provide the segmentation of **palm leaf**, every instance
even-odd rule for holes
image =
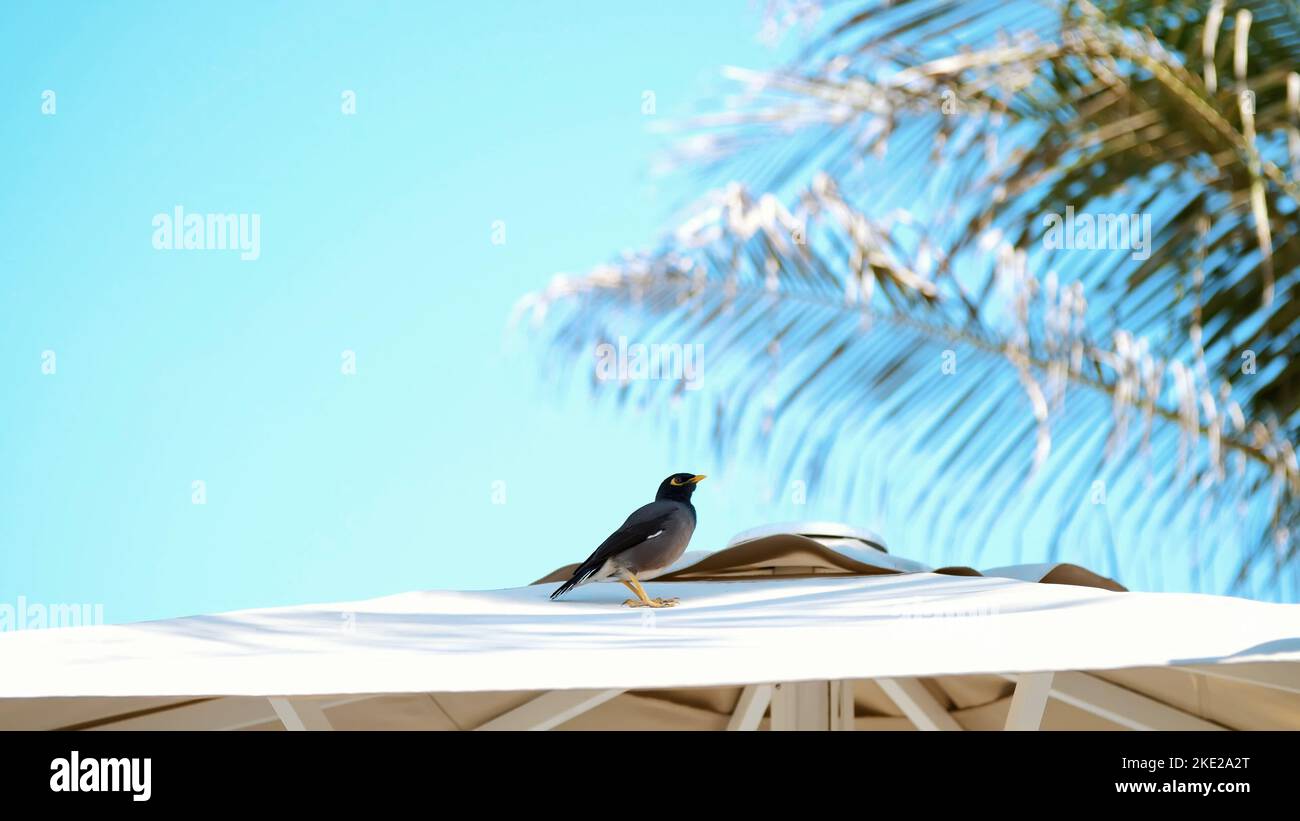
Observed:
[[[917,551],[944,544],[950,556],[976,561],[996,528],[1046,528],[1055,535],[1049,552],[1074,548],[1064,534],[1099,529],[1109,563],[1148,561],[1133,541],[1176,526],[1197,532],[1206,544],[1235,544],[1234,590],[1280,594],[1284,570],[1295,566],[1300,484],[1293,442],[1300,429],[1300,369],[1288,355],[1300,345],[1300,222],[1296,218],[1300,76],[1300,12],[1294,2],[1199,8],[1189,3],[1012,3],[1011,31],[997,28],[983,3],[898,0],[858,7],[828,28],[788,70],[765,74],[731,71],[746,90],[722,115],[700,118],[688,159],[706,181],[736,178],[707,195],[662,247],[554,284],[522,302],[554,344],[588,360],[593,346],[617,336],[689,339],[709,352],[707,389],[686,399],[679,384],[668,395],[705,417],[718,453],[743,443],[772,459],[778,475],[843,487],[846,507],[869,501],[928,526],[906,529]],[[1042,215],[1068,209],[1151,215],[1150,254],[1051,254],[1041,247]],[[665,395],[653,382],[619,385],[620,401],[648,406]],[[1219,572],[1211,547],[1186,558],[1195,584]],[[1096,484],[1124,500],[1100,512],[1085,501]],[[927,480],[902,486],[889,480],[903,463]],[[1258,374],[1241,373],[1243,350],[1258,358]],[[960,363],[957,375],[940,369],[945,354]]]

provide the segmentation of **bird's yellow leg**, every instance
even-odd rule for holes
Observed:
[[[625,579],[620,579],[620,583],[629,589],[638,599],[629,599],[622,602],[626,606],[633,607],[654,606],[639,585],[634,586],[633,583]]]
[[[639,598],[626,600],[623,604],[630,607],[649,607],[654,608],[671,607],[677,603],[679,599],[651,599],[640,583],[632,573],[628,572],[628,579],[620,579],[621,582]]]

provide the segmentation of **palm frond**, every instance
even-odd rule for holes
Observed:
[[[1156,358],[1142,341],[1120,330],[1103,342],[1088,337],[1082,284],[1037,279],[1025,269],[1025,256],[1003,245],[998,269],[1015,309],[999,328],[968,317],[963,304],[917,273],[889,231],[849,206],[829,178],[821,177],[791,212],[735,186],[715,194],[677,236],[675,247],[599,268],[586,277],[562,277],[518,306],[579,357],[620,336],[650,340],[670,329],[677,339],[704,346],[710,366],[700,406],[713,408],[709,428],[721,448],[749,443],[771,450],[785,476],[803,477],[815,487],[836,459],[851,473],[863,458],[883,463],[904,453],[928,468],[926,488],[907,501],[910,514],[933,518],[927,541],[953,545],[952,555],[977,560],[990,528],[1006,514],[1022,517],[1025,526],[1055,497],[1058,510],[1078,516],[1087,511],[1082,494],[1072,505],[1060,496],[1098,481],[1123,488],[1128,502],[1109,507],[1128,522],[1141,523],[1158,514],[1170,496],[1157,488],[1180,488],[1181,502],[1163,515],[1186,518],[1212,513],[1236,523],[1235,505],[1254,501],[1269,508],[1265,538],[1284,540],[1285,550],[1269,555],[1272,571],[1295,558],[1295,543],[1285,528],[1293,523],[1300,484],[1294,448],[1276,428],[1249,420],[1227,386],[1204,382],[1191,363]],[[654,383],[632,381],[623,386],[624,397],[653,398]],[[1147,476],[1147,489],[1132,488],[1135,465]],[[1242,565],[1237,578],[1244,583],[1259,567]],[[982,388],[1004,385],[1009,374],[1020,383],[984,394]],[[849,443],[868,438],[866,458]],[[955,374],[943,370],[945,355],[958,364]]]
[[[1139,547],[1176,525],[1204,540],[1187,558],[1193,584],[1278,591],[1283,569],[1296,567],[1300,480],[1293,443],[1300,434],[1300,356],[1300,195],[1300,5],[1286,2],[1010,2],[894,0],[854,4],[829,24],[796,64],[777,72],[728,71],[743,93],[689,125],[692,135],[674,158],[719,185],[659,248],[554,284],[521,303],[579,363],[598,341],[656,333],[706,346],[709,388],[691,397],[675,386],[672,401],[706,418],[715,449],[752,442],[786,474],[838,486],[847,507],[865,502],[925,523],[923,544],[950,544],[949,555],[975,561],[992,533],[1052,532],[1052,557],[1106,543],[1105,562],[1141,562]],[[1043,242],[1045,218],[1073,210],[1150,217],[1146,252],[1056,253]],[[644,405],[660,401],[654,383],[622,384],[619,400]],[[1098,484],[1114,500],[1104,511],[1082,501]],[[1236,546],[1231,580],[1225,578],[1223,544]],[[904,466],[925,482],[894,482]]]
[[[1207,10],[1193,4],[1069,3],[1056,15],[1043,15],[1041,4],[1012,4],[1015,32],[962,28],[983,4],[911,1],[868,5],[831,30],[804,65],[767,74],[733,71],[749,92],[727,116],[723,139],[695,141],[706,153],[693,159],[749,180],[762,190],[782,191],[804,171],[818,168],[838,177],[847,190],[869,190],[876,212],[903,204],[938,217],[926,235],[945,253],[940,275],[962,268],[963,254],[992,230],[1029,251],[1042,236],[1041,215],[1074,209],[1150,214],[1160,233],[1148,259],[1077,257],[1061,261],[1061,276],[1078,277],[1107,309],[1099,318],[1149,337],[1164,356],[1186,355],[1190,338],[1199,336],[1206,367],[1225,380],[1239,372],[1241,350],[1278,362],[1300,341],[1300,326],[1283,323],[1300,292],[1296,164],[1297,120],[1290,88],[1300,97],[1300,8],[1294,3],[1252,3],[1219,27],[1206,48]],[[1256,414],[1291,419],[1300,407],[1295,371],[1289,366],[1256,383],[1246,403]],[[992,293],[992,268],[986,265],[965,274],[965,291],[975,303]],[[956,27],[965,33],[958,50],[945,35]],[[1275,331],[1266,339],[1246,333],[1262,324]],[[1249,19],[1248,39],[1233,33]],[[720,124],[706,119],[693,126],[718,129]],[[763,138],[780,146],[765,152]]]

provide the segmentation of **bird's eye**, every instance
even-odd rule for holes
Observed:
[[[680,479],[676,477],[671,478],[670,483],[675,486],[680,486],[686,483],[685,481]]]

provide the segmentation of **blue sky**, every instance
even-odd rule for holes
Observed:
[[[505,324],[515,300],[559,271],[580,272],[625,250],[654,244],[689,180],[655,180],[649,171],[663,139],[652,130],[721,88],[720,66],[772,67],[786,56],[758,43],[761,17],[749,0],[611,7],[607,4],[240,3],[225,7],[166,4],[20,4],[8,7],[0,38],[0,222],[0,465],[0,602],[100,603],[109,622],[374,596],[415,589],[507,587],[523,583],[585,556],[672,471],[709,473],[696,498],[701,517],[692,549],[716,549],[736,532],[773,520],[846,518],[834,489],[797,508],[769,473],[742,455],[717,464],[712,449],[672,446],[662,419],[625,413],[548,379],[556,353],[506,345]],[[191,212],[259,215],[260,258],[244,262],[235,251],[155,250],[152,219],[180,205]],[[918,538],[919,524],[867,509],[851,517],[923,561],[951,560]],[[998,533],[980,566],[1038,559],[1045,533]],[[1120,578],[1144,589],[1181,589],[1189,583],[1147,555]],[[1100,536],[1084,531],[1066,558],[1110,572]],[[356,352],[356,375],[341,373],[343,352]],[[356,114],[341,113],[343,91],[356,94]],[[641,113],[645,91],[655,93],[656,115]],[[41,113],[45,90],[55,92],[55,114]],[[206,504],[193,504],[193,482],[204,482]],[[505,244],[491,242],[496,221],[505,222]],[[45,351],[55,354],[55,373],[42,373]]]
[[[108,621],[378,595],[411,589],[512,586],[583,557],[672,471],[717,472],[706,457],[669,451],[661,426],[555,390],[538,376],[545,358],[503,348],[503,329],[514,300],[561,270],[577,271],[658,236],[674,201],[648,171],[661,139],[651,129],[717,88],[719,65],[772,66],[779,55],[756,41],[762,19],[746,0],[618,8],[601,3],[379,4],[238,3],[232,6],[24,4],[8,8],[0,36],[0,222],[6,226],[0,281],[0,425],[0,601],[102,602]],[[178,204],[190,211],[260,214],[261,257],[248,263],[229,251],[155,251],[150,220]],[[705,487],[696,547],[716,547],[759,514],[750,489],[721,475]],[[356,376],[341,374],[342,351],[356,351]],[[341,114],[342,91],[356,92],[356,115]],[[206,483],[207,504],[191,504],[195,479]],[[645,90],[656,93],[656,116],[641,114]],[[42,374],[42,351],[54,351],[56,373]],[[490,242],[496,220],[506,222],[505,245]],[[40,111],[46,89],[56,92],[53,116]],[[495,481],[505,481],[506,504],[492,504]]]

